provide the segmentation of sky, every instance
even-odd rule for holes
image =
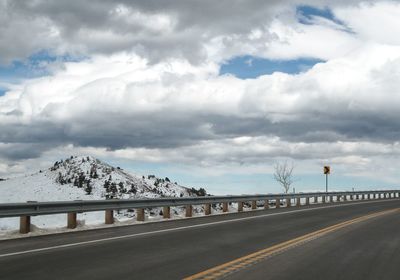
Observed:
[[[283,191],[273,178],[274,164],[286,162],[294,164],[295,191],[324,190],[323,165],[331,166],[330,189],[340,190],[390,188],[400,187],[400,141],[400,1],[250,0],[193,0],[143,1],[57,1],[53,0],[19,1],[0,0],[0,177],[10,177],[47,167],[55,161],[74,155],[91,155],[137,174],[155,174],[191,187],[203,187],[213,194],[273,193]]]

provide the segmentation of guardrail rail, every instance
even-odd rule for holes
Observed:
[[[204,215],[212,215],[212,204],[222,204],[222,212],[229,212],[229,203],[238,203],[237,211],[241,212],[245,203],[251,202],[251,209],[255,210],[259,208],[257,202],[263,201],[263,209],[308,205],[318,203],[331,203],[352,200],[364,200],[377,199],[400,198],[400,190],[378,190],[376,191],[331,192],[322,192],[286,194],[244,195],[195,197],[171,198],[141,199],[132,199],[120,200],[116,199],[104,200],[87,200],[44,202],[29,201],[25,203],[14,203],[0,204],[0,218],[13,217],[20,217],[20,233],[26,233],[30,232],[31,216],[46,215],[67,213],[67,228],[73,229],[77,227],[77,213],[96,211],[105,211],[105,223],[110,224],[114,223],[114,210],[135,209],[137,221],[145,221],[145,209],[159,207],[163,207],[163,218],[167,219],[171,219],[171,207],[184,206],[186,210],[185,217],[192,217],[193,209],[192,205],[204,205]]]

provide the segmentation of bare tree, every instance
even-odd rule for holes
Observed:
[[[275,171],[273,175],[275,180],[282,185],[283,188],[285,193],[288,193],[293,182],[294,182],[293,175],[294,166],[293,163],[289,164],[286,160],[284,163],[276,163],[274,167]]]

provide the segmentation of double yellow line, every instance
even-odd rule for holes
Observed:
[[[293,239],[261,250],[226,263],[204,271],[188,277],[184,278],[184,280],[206,279],[217,279],[252,265],[275,254],[282,252],[291,248],[297,246],[315,239],[327,234],[351,225],[357,223],[373,218],[392,213],[399,212],[400,208],[394,208],[396,209],[387,210],[363,216],[337,224]]]

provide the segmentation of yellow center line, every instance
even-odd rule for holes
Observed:
[[[283,242],[261,250],[212,268],[185,278],[183,280],[208,279],[216,279],[232,272],[240,270],[272,255],[281,252],[310,241],[332,232],[339,230],[350,225],[387,214],[398,212],[400,208],[394,208],[396,209],[387,210],[374,213],[363,216],[334,225],[324,228],[302,236]]]

